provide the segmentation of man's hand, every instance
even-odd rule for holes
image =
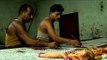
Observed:
[[[80,41],[76,40],[72,40],[70,41],[71,45],[76,46],[81,46],[82,44]]]
[[[51,42],[51,44],[50,42],[48,47],[51,48],[58,48],[58,43],[55,42]]]

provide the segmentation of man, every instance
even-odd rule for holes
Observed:
[[[37,39],[35,39],[35,40],[30,38],[27,33],[25,26],[25,23],[29,22],[33,19],[34,11],[31,5],[27,4],[24,4],[23,6],[22,4],[19,10],[19,16],[15,19],[14,20],[12,23],[10,23],[6,31],[5,43],[5,47],[13,47],[28,46],[44,46],[52,48],[55,47],[55,42],[48,43],[48,42],[41,41]]]
[[[81,46],[81,44],[79,40],[75,40],[61,37],[57,36],[54,29],[54,25],[53,25],[55,21],[59,21],[58,20],[61,16],[62,13],[64,9],[63,8],[60,4],[53,4],[55,5],[51,6],[49,15],[42,20],[38,28],[37,38],[40,39],[44,39],[48,41],[51,41],[49,40],[54,41],[58,43],[66,43],[70,44],[74,46]]]

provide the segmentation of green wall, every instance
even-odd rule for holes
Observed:
[[[63,13],[64,14],[72,13],[74,12],[78,12],[79,14],[79,23],[80,39],[82,40],[86,39],[90,39],[94,37],[107,37],[107,29],[106,31],[107,25],[107,20],[106,22],[107,16],[107,1],[105,0],[0,0],[0,43],[3,43],[4,37],[5,28],[6,28],[11,21],[13,21],[14,18],[17,17],[18,13],[19,6],[22,4],[27,3],[31,4],[34,8],[34,9],[38,8],[37,9],[36,17],[35,17],[30,29],[29,34],[29,36],[33,38],[35,37],[37,32],[37,28],[40,22],[44,17],[48,15],[49,11],[51,5],[58,3],[58,4],[62,4],[65,10]],[[56,32],[59,33],[59,28],[58,23],[59,22],[55,23]],[[29,24],[27,24],[27,29],[29,26]],[[103,6],[101,9],[101,5]]]

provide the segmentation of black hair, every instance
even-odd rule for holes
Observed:
[[[31,8],[33,14],[34,12],[34,10],[32,6],[28,4],[24,4],[20,6],[19,11],[19,15],[21,12],[22,11],[27,11],[27,8]]]
[[[55,4],[51,6],[50,11],[50,12],[54,12],[57,11],[62,13],[64,10],[64,9],[61,4]]]

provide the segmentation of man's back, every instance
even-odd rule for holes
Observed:
[[[20,41],[18,36],[17,35],[15,27],[17,22],[18,24],[18,20],[16,18],[8,27],[6,31],[5,42],[5,47],[12,47],[21,45],[21,41]]]

